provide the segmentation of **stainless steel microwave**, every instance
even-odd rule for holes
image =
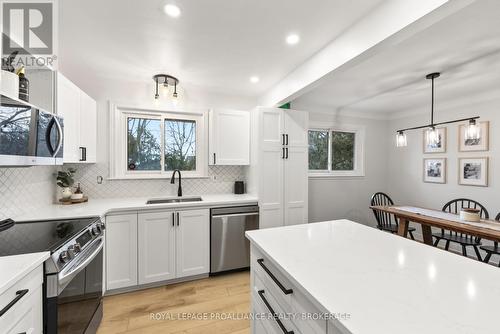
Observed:
[[[0,106],[0,166],[22,166],[45,165],[61,165],[63,162],[63,130],[64,124],[62,118],[38,109],[28,104],[24,104],[13,100],[2,98]]]

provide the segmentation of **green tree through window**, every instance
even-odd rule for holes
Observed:
[[[328,170],[328,151],[329,131],[320,131],[311,130],[309,133],[309,170]]]
[[[355,150],[356,132],[322,130],[309,130],[309,170],[314,171],[353,171],[355,168]],[[330,166],[329,163],[329,156],[330,158]]]
[[[338,170],[340,171],[353,170],[354,168],[355,133],[349,132],[344,132],[332,131],[332,170]]]

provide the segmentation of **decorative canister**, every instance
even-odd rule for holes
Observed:
[[[480,211],[479,209],[467,208],[463,208],[460,212],[460,219],[464,221],[473,222],[479,222],[480,220]]]
[[[72,195],[72,191],[70,187],[66,187],[62,188],[62,198],[65,199],[70,199]]]

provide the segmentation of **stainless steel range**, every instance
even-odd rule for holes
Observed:
[[[0,256],[20,254],[43,251],[51,251],[51,256],[44,264],[45,275],[44,282],[44,333],[49,334],[56,333],[60,334],[95,333],[102,317],[103,271],[103,265],[104,225],[98,217],[81,219],[44,221],[38,222],[19,222],[6,230],[0,232]]]

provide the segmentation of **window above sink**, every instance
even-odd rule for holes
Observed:
[[[207,133],[206,129],[207,119],[207,112],[185,112],[135,108],[111,105],[112,116],[110,122],[110,179],[148,179],[167,178],[171,176],[173,170],[177,169],[181,170],[183,178],[198,178],[207,177]]]

